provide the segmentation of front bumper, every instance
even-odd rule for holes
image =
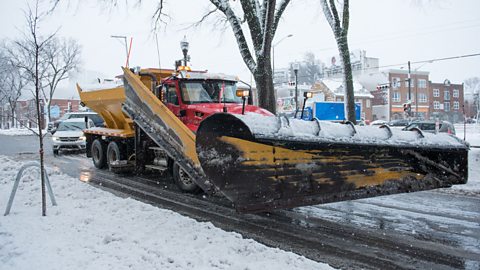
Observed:
[[[72,151],[85,150],[86,148],[86,141],[82,140],[77,140],[79,141],[53,141],[53,150],[68,150]]]

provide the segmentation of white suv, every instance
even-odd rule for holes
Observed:
[[[88,124],[85,123],[85,119],[79,118],[73,118],[61,122],[52,137],[53,145],[53,151],[54,155],[58,155],[60,150],[65,150],[69,151],[76,150],[86,150],[86,139],[84,135],[83,130],[94,126],[93,120],[88,119]]]

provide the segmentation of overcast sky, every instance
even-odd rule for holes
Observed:
[[[366,50],[368,56],[379,58],[381,66],[463,55],[480,53],[480,0],[439,0],[435,1],[403,0],[351,0],[349,40],[351,50],[360,49]],[[133,37],[133,43],[130,66],[159,67],[154,35],[151,30],[151,18],[156,1],[144,1],[140,7],[125,7],[122,0],[117,8],[109,8],[99,0],[70,0],[63,3],[41,26],[41,32],[47,34],[60,28],[58,35],[77,39],[82,47],[83,70],[99,71],[109,78],[122,72],[119,67],[125,64],[125,48],[122,42],[109,36],[114,35]],[[223,32],[208,22],[198,28],[188,27],[212,7],[207,0],[168,0],[165,10],[171,17],[166,26],[158,33],[161,66],[165,68],[172,68],[175,59],[181,58],[179,43],[185,34],[190,43],[190,52],[193,68],[238,75],[246,81],[250,81],[250,75],[242,59],[230,28]],[[318,0],[292,0],[286,11],[275,36],[274,43],[288,35],[293,34],[275,47],[275,64],[277,68],[286,67],[289,62],[302,59],[305,52],[311,51],[319,58],[325,61],[338,53],[332,32],[323,16]],[[430,80],[441,83],[447,78],[454,83],[460,83],[466,78],[480,75],[480,56],[425,64],[419,70],[430,71]],[[18,37],[25,27],[23,11],[29,1],[3,1],[0,5],[0,39]],[[420,68],[421,64],[412,67],[412,69]]]

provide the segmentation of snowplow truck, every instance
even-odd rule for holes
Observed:
[[[425,133],[418,129],[404,131],[392,129],[387,126],[356,126],[351,123],[334,123],[314,120],[308,121],[277,116],[251,104],[251,89],[239,89],[237,77],[193,71],[181,66],[179,70],[157,69],[123,69],[123,86],[110,89],[84,91],[78,86],[81,102],[104,117],[106,127],[96,127],[85,130],[87,141],[87,154],[97,168],[108,168],[114,172],[131,171],[138,173],[153,171],[171,172],[174,181],[181,190],[188,192],[220,193],[233,203],[238,212],[257,212],[385,195],[449,187],[456,184],[466,184],[468,176],[468,144],[452,135]]]

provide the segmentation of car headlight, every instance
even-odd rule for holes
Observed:
[[[86,140],[86,136],[80,136],[79,139],[81,141],[85,141]]]
[[[54,141],[58,141],[59,139],[59,137],[57,136],[52,136],[52,140]]]

